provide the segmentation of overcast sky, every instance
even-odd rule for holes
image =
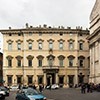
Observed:
[[[95,0],[0,0],[0,29],[8,29],[8,27],[17,28],[21,28],[25,27],[25,24],[28,23],[33,26],[37,26],[41,25],[46,24],[49,26],[62,26],[66,27],[69,26],[73,28],[75,28],[77,26],[82,26],[84,28],[89,28],[89,17],[92,9],[95,2]],[[0,49],[2,46],[2,37],[0,33]]]
[[[89,16],[92,9],[93,5],[95,1],[96,0],[0,0],[0,28],[4,28],[7,29],[10,25],[13,28],[20,28],[25,27],[25,23],[29,23],[29,25],[36,26],[45,24],[53,26],[66,26],[64,27],[70,26],[74,28],[77,26],[83,26],[84,28],[89,27]]]

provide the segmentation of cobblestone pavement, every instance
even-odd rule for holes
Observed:
[[[79,89],[75,89],[71,88],[67,89],[61,88],[62,89],[54,90],[44,90],[43,93],[48,99],[46,100],[100,100],[100,92],[96,92],[90,93],[81,94]],[[7,96],[5,100],[15,100],[15,97],[16,93],[14,92],[10,92],[10,96],[8,98]]]

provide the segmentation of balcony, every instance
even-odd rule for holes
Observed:
[[[58,72],[59,70],[59,66],[43,66],[42,68],[44,72]]]

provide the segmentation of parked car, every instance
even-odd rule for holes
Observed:
[[[47,84],[46,89],[58,89],[59,87],[59,85],[57,84],[51,84],[53,85],[48,85]]]
[[[10,91],[18,91],[19,90],[19,86],[18,85],[14,85],[10,87]]]
[[[51,84],[51,89],[59,89],[59,85],[57,84],[53,84],[52,86]]]
[[[0,90],[0,100],[5,100],[5,94],[6,96],[5,90],[4,92],[1,88]]]
[[[20,90],[17,92],[16,97],[15,99],[18,100],[47,100],[46,97],[39,93],[34,89],[30,88],[27,88],[29,89]]]
[[[9,96],[9,89],[8,88],[4,86],[0,86],[0,89],[5,92],[5,96]]]

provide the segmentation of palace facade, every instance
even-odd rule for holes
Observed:
[[[96,84],[100,83],[100,0],[96,0],[96,1],[90,16],[90,36],[88,37],[90,50],[90,82],[92,82]]]
[[[89,31],[88,29],[84,30],[80,27],[76,27],[76,29],[71,29],[71,27],[63,28],[65,27],[58,27],[58,28],[45,25],[37,27],[29,26],[26,23],[26,27],[22,29],[11,29],[11,27],[8,28],[10,29],[0,30],[3,35],[3,77],[5,84],[5,85],[20,84],[28,85],[31,84],[37,84],[35,85],[42,84],[47,85],[56,83],[62,85],[66,84],[73,85],[85,82],[86,83],[88,82],[89,78],[89,48],[87,39],[86,39],[89,35]]]

